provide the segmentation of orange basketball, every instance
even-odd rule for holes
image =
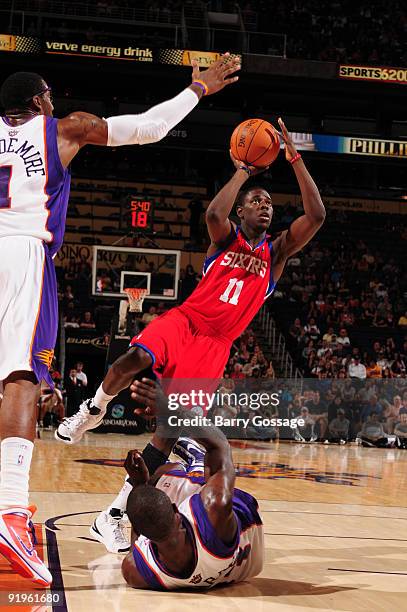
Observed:
[[[260,167],[264,167],[270,165],[276,158],[280,150],[280,139],[278,134],[274,127],[267,121],[262,119],[249,119],[239,124],[235,129],[231,137],[230,146],[233,157],[245,164]]]

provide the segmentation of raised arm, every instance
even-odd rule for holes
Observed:
[[[288,230],[283,232],[274,243],[275,259],[275,263],[277,267],[283,267],[286,260],[291,256],[303,248],[311,239],[322,225],[325,219],[326,213],[325,208],[321,199],[318,188],[308,171],[301,157],[297,157],[298,153],[282,119],[280,117],[279,122],[282,132],[282,136],[285,143],[285,153],[287,161],[292,162],[292,166],[300,188],[304,210],[304,214],[293,222]],[[279,273],[274,274],[276,281]]]
[[[144,113],[137,115],[126,115],[111,117],[106,120],[85,112],[74,112],[58,122],[58,145],[61,161],[64,166],[68,165],[80,148],[87,144],[118,147],[125,145],[154,143],[165,137],[169,131],[190,113],[203,95],[211,95],[238,80],[237,76],[231,77],[240,67],[240,60],[227,54],[211,65],[206,71],[200,72],[197,62],[193,60],[192,84],[173,98],[151,108]]]
[[[248,178],[266,170],[268,168],[256,168],[253,166],[247,166],[242,162],[233,158],[231,154],[230,155],[236,171],[231,178],[215,196],[207,208],[205,217],[209,235],[211,240],[211,244],[208,250],[208,257],[227,243],[234,228],[233,223],[228,219],[231,213],[237,196]]]
[[[232,507],[235,478],[235,469],[233,464],[230,446],[224,434],[209,421],[206,425],[193,426],[193,437],[206,448],[205,466],[209,471],[209,476],[205,485],[202,489],[200,495],[210,521],[214,528],[219,538],[225,542],[230,542],[236,534],[237,524]],[[156,414],[161,437],[165,436],[165,430],[169,439],[178,436],[180,432],[168,426],[168,416],[175,416],[180,420],[191,418],[191,412],[185,409],[169,410],[167,399],[158,384],[144,377],[141,381],[136,381],[131,385],[132,399],[149,407],[144,412],[148,414]]]

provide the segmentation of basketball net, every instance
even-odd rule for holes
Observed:
[[[134,288],[127,288],[123,290],[127,295],[129,303],[129,312],[142,312],[142,307],[144,299],[148,293],[148,289]]]

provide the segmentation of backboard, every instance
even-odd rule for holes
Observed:
[[[123,289],[127,287],[137,287],[149,289],[148,299],[163,301],[177,300],[181,252],[173,250],[150,249],[94,245],[93,250],[92,275],[92,296],[123,298]]]

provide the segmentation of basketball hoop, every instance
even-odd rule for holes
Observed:
[[[144,299],[148,293],[148,289],[134,288],[125,288],[124,291],[127,295],[129,302],[130,307],[129,308],[130,312],[142,312],[142,307]]]

